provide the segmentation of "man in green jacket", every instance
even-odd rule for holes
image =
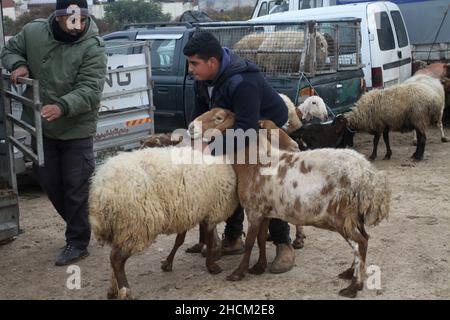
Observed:
[[[47,19],[38,19],[24,26],[23,30],[8,41],[1,54],[2,66],[11,71],[11,82],[16,82],[17,77],[28,77],[39,80],[43,123],[45,167],[34,166],[34,170],[40,183],[57,211],[66,222],[66,245],[55,261],[55,265],[67,265],[87,256],[91,232],[88,217],[88,201],[89,179],[94,170],[93,137],[96,131],[98,110],[105,79],[107,61],[104,44],[98,33],[98,28],[89,16],[86,0],[57,0],[55,12]],[[23,110],[22,119],[33,125],[32,110],[28,109]]]

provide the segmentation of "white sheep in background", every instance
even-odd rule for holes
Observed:
[[[365,230],[365,225],[376,225],[388,216],[390,208],[390,198],[391,194],[387,178],[384,174],[378,171],[360,154],[353,150],[345,149],[320,149],[302,152],[289,152],[272,148],[270,152],[272,157],[279,160],[270,164],[274,174],[266,175],[268,164],[232,164],[237,176],[240,203],[245,210],[249,226],[245,242],[245,252],[241,264],[227,279],[233,281],[241,280],[247,271],[254,274],[260,274],[264,272],[267,265],[265,244],[269,218],[278,218],[296,225],[308,225],[337,232],[343,236],[354,250],[354,260],[351,267],[339,275],[341,278],[353,280],[349,286],[338,293],[347,297],[356,297],[357,291],[363,289],[365,274],[365,263],[369,237]],[[198,117],[193,123],[194,125],[202,124],[203,131],[220,126],[223,130],[228,129],[216,121],[211,121],[217,112],[227,112],[227,118],[220,117],[224,122],[235,117],[231,111],[216,108]],[[258,261],[249,271],[249,259],[257,236],[260,254]],[[280,139],[279,147],[297,145],[281,129],[276,132]],[[250,154],[262,145],[250,144],[242,152]]]
[[[236,43],[233,48],[238,54],[253,61],[265,72],[290,72],[295,73],[299,72],[301,56],[302,52],[283,53],[283,50],[303,50],[305,47],[305,31],[275,31],[277,32],[257,33],[249,34]],[[328,53],[328,44],[323,34],[316,32],[316,65],[321,66],[325,64]],[[254,53],[239,52],[243,50],[254,50]],[[306,54],[305,59],[307,64],[311,57]]]
[[[441,81],[435,81],[429,80],[435,78],[431,76],[419,73],[419,74],[412,76],[403,83],[422,83],[428,86],[435,91],[437,95],[443,95],[444,99],[444,106],[441,111],[442,115],[438,118],[440,119],[437,123],[438,128],[440,129],[441,135],[441,142],[449,142],[444,132],[442,120],[445,107],[445,91],[443,85]],[[415,146],[417,143],[417,138],[415,130],[414,135],[413,142]]]
[[[325,103],[321,97],[317,96],[310,96],[301,104],[297,108],[297,114],[300,119],[305,121],[309,121],[315,117],[318,118],[322,121],[326,120],[328,117],[328,112]]]
[[[255,63],[257,62],[257,51],[262,43],[267,37],[268,33],[251,33],[241,38],[238,42],[234,44],[233,49],[241,58],[249,60]]]
[[[386,145],[386,152],[385,159],[390,159],[392,153],[389,142],[389,131],[409,132],[415,129],[418,139],[416,150],[412,156],[417,160],[423,159],[426,140],[426,131],[429,124],[437,124],[441,130],[441,139],[446,141],[447,139],[443,130],[442,123],[442,119],[445,102],[445,97],[444,90],[439,80],[433,78],[428,76],[421,75],[415,76],[406,82],[383,89],[372,90],[364,94],[357,102],[355,106],[350,112],[345,115],[349,123],[349,127],[357,131],[364,131],[374,134],[373,147],[373,151],[369,159],[374,160],[377,155],[377,149],[380,136],[383,134],[383,139]]]
[[[300,65],[301,53],[299,52],[286,53],[280,54],[280,50],[301,50],[305,48],[304,35],[304,31],[279,31],[268,33],[265,39],[261,44],[258,50],[257,63],[265,72],[278,72],[284,70],[290,72],[298,72]]]
[[[222,269],[213,261],[212,244],[216,224],[224,221],[233,214],[239,203],[236,192],[236,177],[230,165],[223,165],[221,157],[202,156],[211,165],[199,164],[176,164],[173,159],[178,160],[182,157],[194,157],[201,158],[201,152],[195,151],[190,147],[169,147],[165,148],[149,148],[120,154],[107,160],[96,172],[92,179],[89,200],[89,217],[94,234],[101,244],[109,244],[112,248],[110,258],[112,269],[108,298],[128,299],[132,297],[125,273],[125,263],[129,257],[149,247],[160,234],[178,234],[175,245],[162,267],[164,271],[171,271],[172,262],[177,249],[183,243],[186,231],[203,222],[207,229],[206,241],[208,249],[206,265],[210,273],[218,273]]]

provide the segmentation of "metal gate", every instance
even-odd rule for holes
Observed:
[[[15,153],[20,151],[35,163],[41,166],[44,164],[43,145],[41,119],[41,104],[39,96],[39,81],[26,78],[18,78],[17,86],[11,85],[9,75],[3,74],[3,69],[0,68],[1,79],[0,84],[0,92],[1,96],[0,105],[0,241],[12,239],[19,233],[19,212],[17,183],[15,171]],[[21,103],[24,108],[31,108],[34,112],[34,126],[28,124],[18,118],[13,112],[12,102]],[[22,141],[17,138],[14,134],[16,126],[29,133],[36,140],[36,153]],[[28,86],[27,92],[31,93],[32,99],[28,98],[23,94],[26,90],[21,90],[23,86]]]

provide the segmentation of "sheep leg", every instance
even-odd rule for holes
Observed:
[[[227,280],[232,281],[238,281],[242,279],[245,275],[249,268],[249,262],[251,254],[252,249],[254,245],[256,238],[259,233],[261,223],[261,219],[257,219],[259,220],[253,221],[249,220],[248,232],[245,241],[245,250],[244,255],[240,264],[237,269],[234,270],[232,274],[227,277]],[[247,217],[251,216],[250,212],[247,212]]]
[[[250,267],[249,273],[259,275],[265,272],[266,266],[267,268],[266,246],[266,238],[268,230],[270,219],[265,218],[262,223],[259,231],[257,241],[258,239],[259,253],[259,258],[256,264],[251,268]]]
[[[131,293],[125,272],[125,264],[130,255],[124,252],[118,248],[114,246],[111,251],[110,257],[110,261],[113,271],[115,277],[117,282],[118,294],[118,298],[122,300],[128,300],[132,299]]]
[[[373,151],[370,157],[368,158],[371,160],[375,160],[377,156],[377,150],[380,137],[380,133],[376,132],[374,135],[373,142]]]
[[[353,278],[354,273],[354,269],[355,265],[354,262],[353,262],[350,268],[349,268],[343,272],[338,275],[339,278],[346,280],[352,280]]]
[[[441,115],[439,119],[441,119],[438,122],[438,126],[440,130],[441,134],[441,142],[447,142],[449,141],[447,137],[446,138],[445,134],[442,121],[443,113],[444,109],[443,107]]]
[[[365,265],[366,257],[368,242],[367,238],[360,233],[357,229],[354,229],[348,240],[352,247],[355,255],[354,262],[354,272],[352,282],[348,287],[341,290],[339,292],[340,295],[345,297],[352,298],[356,297],[358,291],[363,289],[364,282],[365,276]]]
[[[423,159],[426,141],[426,136],[424,132],[422,133],[420,130],[416,129],[417,138],[417,142],[416,151],[413,153],[412,158],[414,158],[416,160],[421,160]]]
[[[292,244],[295,250],[296,249],[300,249],[304,247],[304,240],[306,237],[304,234],[303,229],[301,225],[297,225],[296,228],[296,237]]]
[[[217,255],[217,253],[214,247],[215,241],[215,237],[217,233],[215,225],[208,225],[203,228],[205,231],[207,251],[206,254],[206,266],[210,274],[217,274],[221,272],[222,270],[219,265],[216,264],[215,261],[218,260]],[[218,249],[221,250],[221,248]]]
[[[386,127],[383,132],[383,139],[385,143],[386,149],[386,153],[384,159],[384,160],[388,160],[391,158],[392,152],[390,147],[389,134],[389,129],[390,128]]]
[[[179,233],[176,238],[175,243],[169,255],[166,259],[165,261],[161,261],[161,269],[166,272],[168,272],[172,271],[173,265],[173,260],[178,249],[184,242],[186,233],[186,230],[185,232]]]
[[[118,295],[118,287],[116,277],[113,270],[111,270],[110,279],[110,286],[107,292],[107,299],[116,299]]]
[[[206,231],[202,229],[204,228],[203,227],[201,223],[199,226],[199,242],[196,244],[186,249],[186,252],[189,253],[201,253],[202,250],[205,244],[205,235]]]
[[[346,270],[338,275],[339,278],[346,280],[352,280],[354,275],[355,263],[355,261],[354,260],[351,266],[351,267]],[[359,229],[360,232],[364,238],[368,241],[369,237],[365,230],[364,225],[362,225]],[[350,246],[352,246],[350,242],[346,238],[347,244],[348,242]]]

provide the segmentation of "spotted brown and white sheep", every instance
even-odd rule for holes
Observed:
[[[416,150],[412,156],[417,160],[423,159],[426,140],[426,133],[427,127],[431,124],[437,124],[441,130],[441,140],[446,141],[447,139],[443,130],[442,123],[442,118],[444,107],[444,91],[441,84],[438,80],[428,76],[422,75],[413,77],[404,83],[392,86],[385,89],[378,89],[367,92],[358,100],[355,106],[350,112],[345,114],[351,128],[357,131],[365,131],[374,135],[373,144],[373,151],[369,158],[373,161],[377,155],[377,146],[382,133],[386,147],[386,152],[385,159],[390,159],[392,153],[389,142],[389,131],[395,131],[406,132],[415,130],[418,140]]]
[[[169,147],[165,148],[149,148],[120,154],[107,160],[96,172],[92,179],[89,200],[89,217],[94,234],[101,244],[109,244],[112,248],[110,258],[112,269],[108,298],[131,299],[131,292],[125,273],[125,263],[129,257],[149,247],[160,234],[178,234],[175,245],[162,267],[164,271],[170,271],[175,253],[184,240],[186,231],[201,223],[206,225],[207,234],[206,239],[208,249],[206,265],[209,272],[216,273],[222,271],[214,261],[212,249],[215,225],[231,216],[239,204],[236,192],[236,177],[230,165],[224,165],[220,158],[205,155],[189,147]],[[180,163],[182,159],[202,159],[211,164],[187,164]]]
[[[256,274],[264,273],[267,263],[265,245],[269,218],[279,218],[294,224],[313,226],[337,232],[343,236],[354,250],[354,260],[351,267],[339,275],[341,278],[352,279],[351,284],[338,293],[347,297],[355,297],[358,290],[362,290],[365,273],[365,263],[369,236],[365,230],[365,225],[376,225],[388,216],[390,208],[390,189],[386,176],[377,170],[361,155],[354,150],[344,149],[323,149],[301,152],[290,152],[272,148],[269,152],[279,160],[269,165],[260,162],[256,164],[240,163],[233,164],[238,182],[238,191],[240,202],[245,209],[249,226],[245,244],[245,254],[239,266],[227,279],[232,281],[241,280],[247,271]],[[219,109],[213,109],[196,119],[194,123],[201,123],[203,131],[210,129],[207,123],[215,123],[210,120]],[[259,258],[256,264],[249,270],[249,260],[256,238],[258,238]],[[247,154],[258,148],[257,144],[249,144],[243,151]],[[280,129],[277,133],[284,140],[291,139]],[[268,165],[272,168],[273,175],[267,175]],[[225,110],[228,118],[234,118],[234,114]]]

